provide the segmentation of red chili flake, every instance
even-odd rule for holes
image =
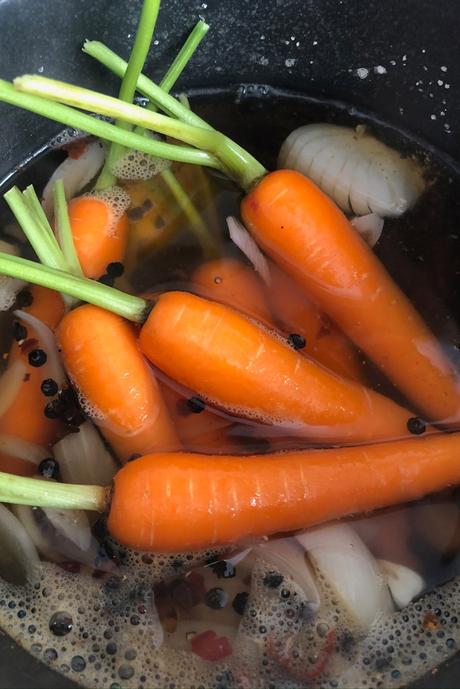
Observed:
[[[83,139],[75,142],[63,147],[67,151],[70,158],[75,160],[81,157],[85,151],[87,146],[87,142]]]
[[[440,627],[440,623],[438,618],[433,612],[428,612],[424,617],[422,625],[424,629],[432,631],[436,630]]]
[[[37,346],[39,343],[38,339],[34,338],[29,338],[25,340],[24,341],[21,346],[21,350],[22,354],[26,355],[32,351],[37,348]]]
[[[209,661],[218,661],[232,654],[233,652],[230,642],[226,637],[218,637],[216,633],[212,630],[208,630],[195,636],[191,639],[191,647],[193,652],[203,659]]]
[[[277,648],[272,638],[269,638],[267,649],[268,655],[278,664],[286,670],[291,677],[300,683],[310,683],[317,679],[324,671],[334,649],[336,638],[336,634],[335,630],[330,630],[326,637],[324,645],[319,654],[316,663],[308,670],[293,667],[292,662],[292,653],[295,639],[292,636],[287,639],[282,648]]]
[[[30,380],[31,374],[29,373],[25,373],[23,378],[23,382],[28,382]]]
[[[201,601],[204,597],[206,593],[206,588],[203,576],[195,571],[191,571],[186,577],[186,581],[187,581],[197,599]]]

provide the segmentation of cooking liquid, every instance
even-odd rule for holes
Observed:
[[[242,556],[212,552],[162,556],[128,552],[97,531],[102,544],[97,565],[112,571],[103,574],[83,568],[45,564],[40,583],[19,589],[10,583],[0,583],[0,625],[38,659],[84,686],[141,687],[261,687],[315,686],[330,687],[403,686],[427,672],[454,653],[460,637],[456,616],[460,614],[460,586],[455,579],[460,569],[460,512],[456,490],[413,504],[350,521],[375,557],[406,565],[422,575],[428,595],[399,612],[385,613],[365,633],[344,608],[328,582],[317,576],[321,602],[318,610],[288,562],[278,568],[249,542]],[[406,135],[341,104],[322,102],[257,86],[242,86],[238,90],[193,94],[192,107],[249,149],[271,170],[282,140],[294,127],[310,122],[328,121],[346,125],[367,124],[378,137],[407,154],[416,154],[426,165],[430,183],[416,207],[399,220],[387,220],[375,250],[400,287],[410,297],[451,358],[457,362],[460,337],[458,316],[460,255],[458,249],[460,218],[460,175],[452,163]],[[174,289],[195,290],[190,277],[203,260],[201,248],[161,181],[155,178],[146,182],[123,183],[132,196],[131,239],[120,287],[140,295]],[[201,420],[202,401],[192,390],[184,390],[159,374],[170,411],[181,420],[184,447],[212,454],[230,452],[246,454],[309,446],[289,433],[205,405],[206,423]],[[239,214],[240,191],[219,174],[182,167],[175,170],[200,211],[219,257],[245,258],[229,239],[224,218]],[[55,150],[25,171],[19,181],[21,187],[32,181],[39,189],[63,154]],[[406,402],[359,351],[356,356],[370,385],[399,402]],[[6,336],[2,346],[6,352],[9,344]]]

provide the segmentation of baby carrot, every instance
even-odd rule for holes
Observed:
[[[342,376],[364,383],[365,379],[363,366],[360,362],[356,351],[352,344],[346,337],[331,321],[329,317],[318,309],[314,303],[307,298],[302,289],[289,275],[278,267],[274,262],[270,262],[270,283],[266,288],[273,313],[282,330],[286,332],[299,334],[305,338],[306,345],[302,352],[318,361],[328,368]]]
[[[460,433],[435,435],[421,439],[409,439],[360,447],[304,451],[246,457],[222,456],[210,457],[206,455],[179,453],[146,456],[125,466],[115,477],[108,526],[113,536],[124,544],[136,549],[181,552],[237,543],[244,539],[258,538],[276,533],[304,529],[328,521],[418,499],[429,493],[460,483]]]
[[[83,273],[88,277],[97,279],[106,273],[107,266],[111,263],[123,261],[127,242],[127,234],[128,222],[126,214],[122,214],[118,219],[113,207],[107,200],[94,196],[81,196],[71,200],[68,206],[69,216],[74,244]]]
[[[24,343],[13,342],[8,357],[8,367],[19,359],[25,366],[25,376],[16,397],[12,403],[0,418],[0,433],[5,435],[14,436],[42,446],[46,446],[54,442],[58,435],[60,426],[58,421],[45,416],[44,409],[48,400],[40,389],[45,377],[42,367],[33,367],[28,360],[28,354],[34,349],[40,348],[40,344],[37,334],[31,326],[27,326]],[[34,286],[31,290],[32,303],[23,309],[46,324],[50,329],[54,330],[62,317],[64,310],[64,305],[61,297],[57,292],[41,287]],[[0,470],[26,475],[32,475],[35,471],[35,467],[30,463],[0,451]]]
[[[235,259],[229,258],[221,258],[203,264],[195,270],[192,276],[192,289],[200,295],[228,305],[268,323],[271,321],[271,313],[264,294],[263,284],[254,270]]]
[[[155,377],[139,351],[134,328],[120,317],[97,307],[86,305],[69,312],[63,319],[58,330],[64,363],[70,378],[87,406],[86,411],[98,426],[121,460],[126,461],[133,455],[159,450],[177,449],[179,444],[170,420]]]
[[[168,292],[159,297],[140,333],[140,346],[145,355],[168,376],[212,403],[236,414],[255,418],[266,423],[284,425],[297,434],[324,442],[368,442],[372,440],[397,438],[408,434],[406,425],[411,414],[390,400],[356,383],[342,379],[311,360],[300,355],[279,338],[229,307],[183,292]]]
[[[458,423],[460,419],[460,388],[458,375],[428,328],[405,295],[400,291],[372,251],[355,232],[340,210],[310,181],[297,172],[282,170],[268,175],[242,201],[242,214],[247,227],[257,241],[305,290],[344,331],[428,418],[440,423]]]

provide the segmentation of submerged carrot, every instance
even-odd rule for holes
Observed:
[[[254,270],[235,259],[229,258],[223,258],[207,262],[196,269],[192,276],[192,289],[196,289],[199,295],[221,302],[268,323],[271,321],[271,313],[265,297],[263,285]]]
[[[342,332],[333,324],[328,316],[322,312],[308,299],[300,286],[273,262],[270,262],[270,284],[266,287],[269,297],[270,305],[279,324],[284,332],[297,333],[304,337],[306,341],[306,345],[302,352],[318,361],[328,368],[345,377],[361,382],[365,382],[364,369],[352,344]]]
[[[27,326],[26,330],[27,334],[24,343],[13,342],[8,358],[8,366],[19,360],[25,366],[25,374],[17,395],[12,403],[0,418],[0,433],[17,437],[38,445],[47,446],[55,441],[59,433],[60,425],[58,421],[45,416],[44,410],[49,398],[45,397],[41,389],[42,382],[46,376],[42,368],[29,365],[28,356],[31,350],[40,348],[38,337],[32,327]],[[32,304],[22,309],[44,322],[52,331],[56,328],[64,312],[64,305],[61,297],[57,292],[41,287],[34,286],[31,290]],[[0,470],[25,475],[31,475],[36,472],[36,467],[29,462],[11,456],[0,451]]]
[[[275,533],[304,529],[323,522],[413,500],[460,482],[460,434],[439,434],[423,439],[410,439],[362,447],[315,450],[249,457],[217,456],[211,459],[206,455],[179,453],[147,456],[127,465],[116,475],[108,525],[112,535],[124,544],[137,549],[181,552],[237,543],[244,539],[258,538]]]
[[[59,337],[64,363],[71,379],[87,405],[86,411],[98,426],[121,460],[126,461],[134,455],[159,450],[176,450],[179,444],[155,378],[139,350],[134,328],[120,317],[97,307],[86,305],[69,312],[63,319],[59,328]]]
[[[418,408],[432,420],[446,424],[458,424],[460,417],[460,387],[458,374],[443,353],[435,338],[407,298],[395,284],[375,255],[356,233],[340,210],[314,184],[297,172],[284,170],[268,174],[242,201],[242,215],[248,228],[261,247],[280,264],[333,319],[352,340],[363,350]]]
[[[229,307],[182,292],[168,292],[159,297],[140,333],[140,346],[145,355],[167,375],[212,403],[236,414],[257,419],[266,423],[286,425],[294,433],[322,442],[360,442],[401,437],[407,434],[407,423],[411,414],[390,400],[363,386],[335,375],[313,361],[299,354],[277,337]]]
[[[81,196],[71,200],[68,206],[69,216],[74,244],[83,273],[88,277],[97,279],[104,275],[109,264],[123,261],[127,242],[127,234],[128,222],[126,214],[122,214],[117,220],[114,210],[109,202],[104,199],[93,196]]]

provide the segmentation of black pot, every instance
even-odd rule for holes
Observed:
[[[159,41],[145,71],[155,78],[160,77],[199,14],[212,25],[205,44],[194,57],[181,82],[183,88],[249,83],[279,86],[322,97],[335,98],[376,113],[391,124],[408,129],[459,161],[460,157],[460,66],[453,39],[460,33],[460,16],[456,0],[366,0],[206,0],[164,0],[156,35]],[[8,80],[21,73],[43,71],[48,75],[115,93],[118,82],[80,52],[83,38],[97,38],[106,42],[116,51],[125,55],[137,22],[140,0],[33,0],[0,0],[0,76]],[[0,183],[60,130],[60,126],[0,103]],[[69,687],[74,685],[48,670],[6,638],[0,638],[0,687],[35,688]],[[460,661],[456,659],[419,683],[418,687],[452,687],[460,685]]]

